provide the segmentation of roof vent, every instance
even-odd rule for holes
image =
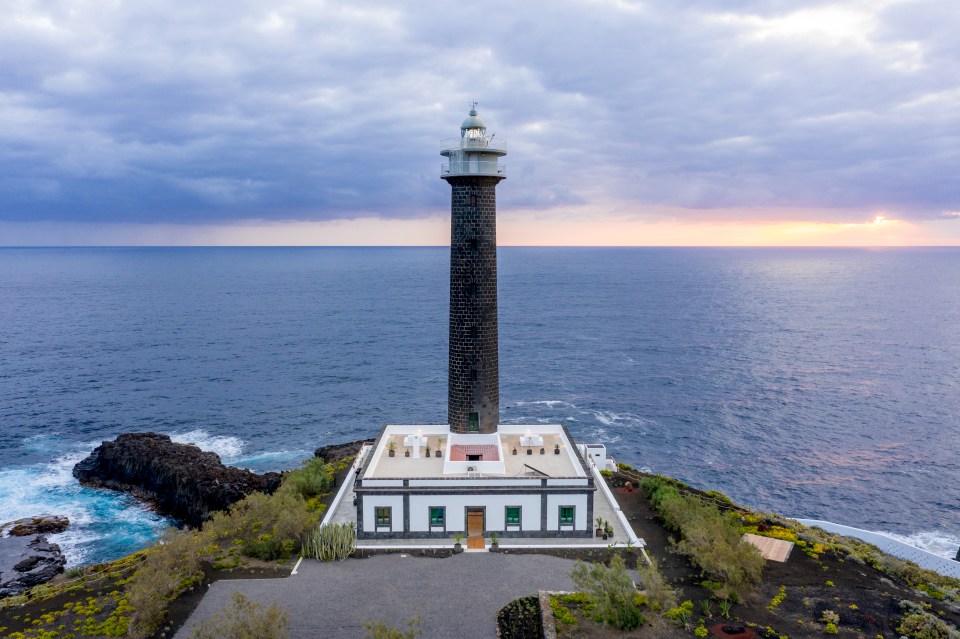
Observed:
[[[476,471],[476,467],[474,466],[468,466],[467,469],[468,472],[474,472]]]

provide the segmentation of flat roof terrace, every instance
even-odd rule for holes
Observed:
[[[385,427],[360,477],[369,479],[442,477],[446,478],[507,477],[588,477],[583,464],[565,429],[559,425],[501,425],[496,435],[451,434],[448,426],[403,426],[391,425]],[[391,447],[395,456],[389,454]]]

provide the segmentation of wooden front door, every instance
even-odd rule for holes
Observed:
[[[467,515],[467,527],[468,537],[481,536],[482,538],[484,531],[484,512],[478,509],[476,510],[468,510]]]

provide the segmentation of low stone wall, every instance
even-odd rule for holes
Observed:
[[[538,595],[541,613],[542,633],[543,639],[557,639],[556,623],[551,606],[549,601],[550,597],[553,593],[545,591],[539,591]]]

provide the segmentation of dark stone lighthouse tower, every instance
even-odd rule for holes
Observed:
[[[442,176],[452,187],[451,214],[450,295],[448,406],[448,418],[451,433],[496,433],[499,420],[498,325],[497,315],[496,186],[505,176],[505,169],[497,160],[506,154],[505,144],[487,137],[484,122],[478,117],[475,102],[461,128],[460,138],[449,141],[440,154],[450,159],[442,168]]]

